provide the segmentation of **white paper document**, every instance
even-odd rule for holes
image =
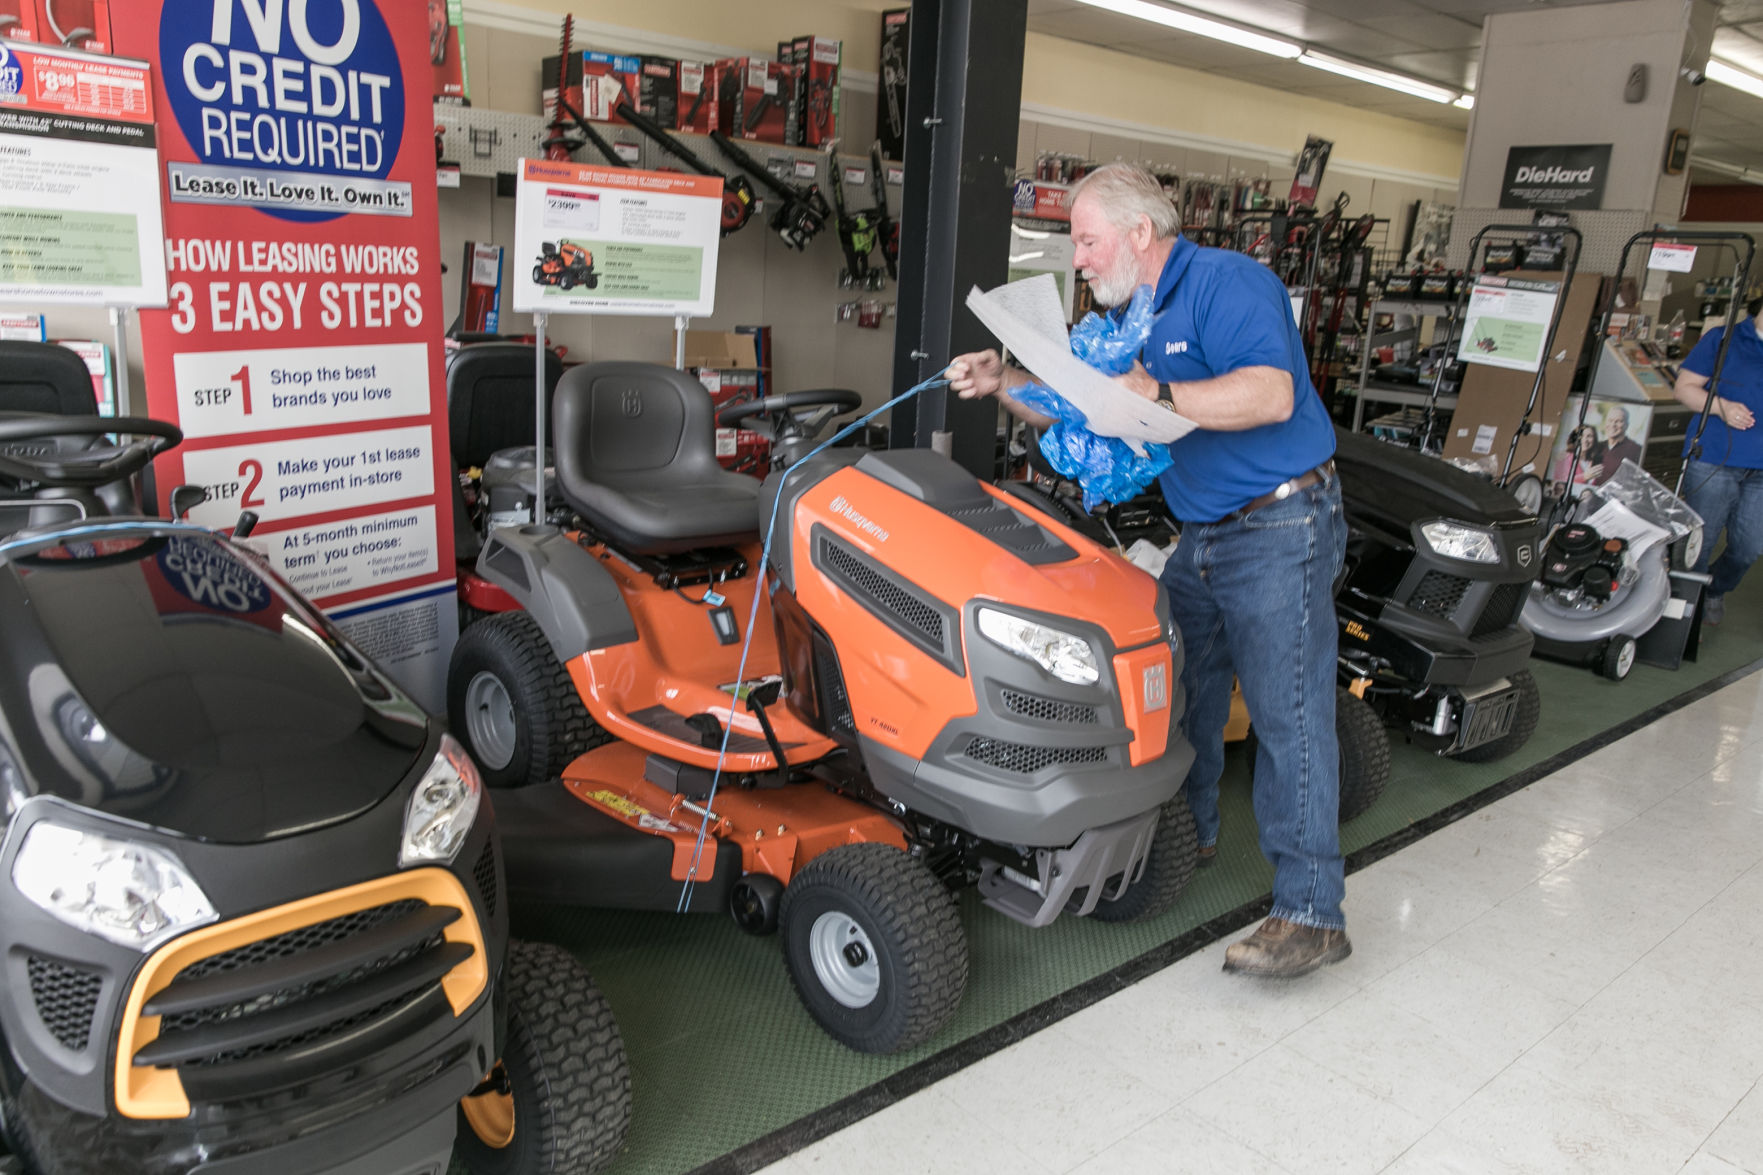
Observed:
[[[1093,433],[1124,439],[1137,450],[1138,442],[1174,442],[1194,429],[1195,423],[1117,385],[1112,378],[1073,355],[1055,280],[1052,274],[1041,274],[983,292],[976,287],[967,296],[967,306],[1012,354],[1017,362],[1081,412]]]
[[[1614,538],[1623,539],[1629,544],[1628,553],[1637,560],[1642,557],[1662,540],[1671,539],[1671,532],[1644,519],[1619,501],[1606,500],[1604,504],[1585,521],[1605,539]]]

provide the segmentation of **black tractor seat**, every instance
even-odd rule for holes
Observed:
[[[617,547],[634,555],[661,555],[758,540],[758,481],[723,469],[715,457],[714,408],[710,395],[692,376],[661,365],[629,362],[602,362],[572,368],[560,379],[553,401],[556,475],[559,492],[593,529]]]

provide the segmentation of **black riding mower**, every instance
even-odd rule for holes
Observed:
[[[562,521],[496,528],[487,535],[474,574],[505,592],[520,608],[472,623],[459,638],[449,676],[449,712],[496,792],[514,895],[552,902],[671,911],[729,911],[748,933],[781,932],[787,969],[810,1014],[832,1037],[862,1052],[892,1052],[926,1041],[954,1012],[967,981],[966,943],[952,891],[975,886],[988,906],[1033,927],[1071,912],[1113,922],[1152,916],[1175,902],[1195,867],[1195,828],[1180,791],[1192,754],[1179,732],[1181,652],[1155,581],[1056,521],[1019,505],[932,451],[833,449],[808,458],[809,436],[851,393],[800,393],[723,410],[772,421],[784,470],[760,483],[717,466],[710,395],[688,375],[644,364],[602,362],[565,373],[551,402]]]
[[[573,958],[555,947],[509,942],[505,875],[490,807],[466,751],[239,540],[179,522],[109,515],[115,489],[181,438],[176,427],[152,420],[0,413],[0,784],[5,804],[0,893],[0,1125],[14,1156],[36,1175],[284,1174],[440,1175],[458,1154],[471,1172],[594,1171],[619,1149],[629,1113],[629,1077],[608,1004]],[[184,511],[201,501],[201,490],[182,490],[172,499]]]

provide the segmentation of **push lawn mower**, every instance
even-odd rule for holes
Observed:
[[[0,953],[8,975],[0,996],[0,1109],[7,1146],[37,1175],[332,1172],[432,1175],[447,1168],[456,1140],[471,1172],[596,1169],[619,1148],[629,1111],[624,1051],[606,1003],[574,959],[556,948],[508,942],[505,882],[491,812],[468,754],[244,545],[176,521],[107,517],[101,490],[133,475],[181,438],[176,427],[145,419],[0,414],[0,777],[7,813],[0,863]],[[187,510],[203,494],[182,489],[173,500]]]
[[[1658,623],[1673,595],[1671,579],[1695,564],[1703,541],[1702,520],[1686,503],[1628,459],[1606,483],[1588,487],[1573,505],[1570,519],[1551,534],[1543,554],[1540,581],[1532,586],[1522,612],[1523,625],[1535,634],[1538,655],[1589,667],[1611,680],[1624,680],[1636,661],[1637,641]]]
[[[566,241],[560,243],[542,242],[541,255],[533,269],[532,279],[536,284],[559,287],[567,291],[579,285],[589,289],[597,288],[600,279],[595,272],[592,252],[579,245]]]
[[[1175,902],[1195,866],[1194,824],[1179,793],[1192,753],[1180,736],[1180,651],[1157,583],[1064,525],[1019,506],[932,451],[829,450],[758,483],[716,465],[709,394],[687,375],[651,365],[605,362],[568,371],[553,397],[557,488],[574,517],[570,524],[502,528],[489,534],[476,569],[524,609],[475,622],[462,635],[450,666],[449,714],[495,786],[512,890],[519,897],[643,909],[730,910],[747,932],[782,931],[787,968],[811,1016],[835,1038],[858,1051],[891,1052],[925,1041],[954,1012],[967,978],[967,948],[951,889],[976,884],[986,904],[1028,925],[1044,925],[1066,911],[1112,921],[1151,916]],[[810,392],[766,408],[812,418],[837,394]],[[761,568],[761,532],[776,518],[769,565]],[[759,594],[756,629],[741,631]]]

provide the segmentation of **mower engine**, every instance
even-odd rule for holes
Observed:
[[[1593,528],[1581,522],[1558,529],[1548,542],[1540,581],[1544,589],[1567,601],[1582,599],[1599,603],[1610,601],[1620,585],[1627,543],[1621,538],[1604,538]]]
[[[497,451],[483,466],[479,488],[480,502],[483,507],[484,535],[500,527],[524,525],[534,520],[535,448],[528,446]],[[545,484],[548,508],[552,503],[555,487],[555,475],[547,448]]]

